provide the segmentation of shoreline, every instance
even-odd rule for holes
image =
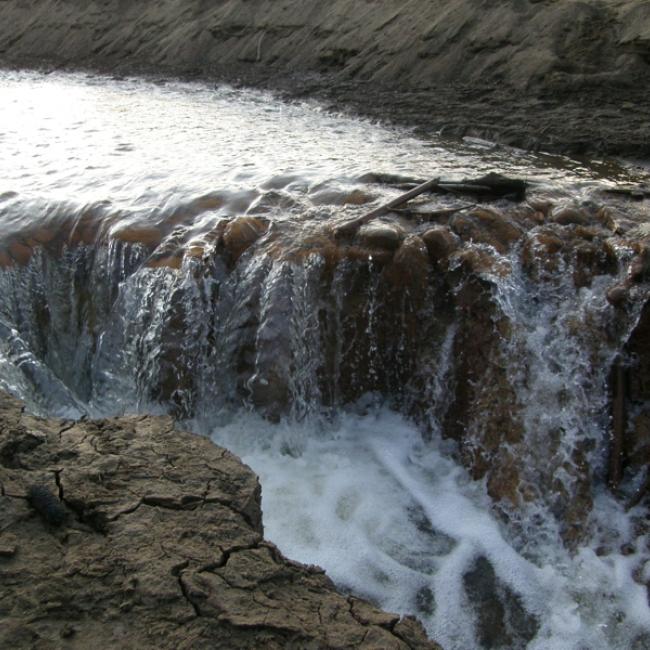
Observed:
[[[130,7],[73,0],[61,6],[52,0],[6,0],[0,7],[0,66],[97,71],[108,74],[162,75],[272,90],[285,99],[314,98],[328,107],[415,129],[421,134],[479,138],[522,149],[572,155],[620,157],[633,161],[650,161],[650,5],[629,0],[503,3],[479,12],[470,0],[420,2],[411,0],[398,9],[386,0],[367,5],[336,0],[328,6],[306,0],[299,15],[287,0],[266,4],[233,0],[213,6],[167,0]]]
[[[478,139],[497,146],[550,155],[565,156],[584,162],[606,159],[650,173],[650,116],[645,123],[635,118],[631,122],[640,133],[647,131],[647,137],[634,138],[626,136],[625,114],[610,120],[602,131],[609,139],[594,140],[588,126],[581,131],[575,128],[576,114],[587,111],[590,106],[563,105],[559,103],[520,99],[516,110],[509,114],[502,126],[497,121],[512,89],[466,88],[447,87],[416,91],[402,91],[389,87],[373,86],[361,81],[340,83],[332,87],[328,75],[301,75],[267,74],[265,70],[237,69],[193,72],[141,63],[110,65],[97,62],[86,65],[55,62],[31,57],[20,61],[5,61],[0,54],[0,69],[17,71],[33,71],[49,74],[56,72],[101,75],[116,78],[137,77],[157,83],[175,81],[221,85],[270,92],[280,101],[314,100],[329,112],[369,119],[378,123],[410,130],[417,136],[425,139],[436,137],[461,142],[466,138]],[[493,122],[480,121],[487,103]],[[432,98],[445,98],[434,112],[430,111]],[[647,95],[646,105],[650,107],[650,85],[647,90],[637,89],[639,95]],[[562,110],[574,113],[574,121],[563,121]],[[540,133],[530,125],[541,119],[545,124]],[[473,97],[473,103],[460,108],[463,96]]]

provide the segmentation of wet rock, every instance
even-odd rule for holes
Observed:
[[[162,239],[162,234],[159,228],[155,227],[151,227],[134,225],[126,225],[114,229],[110,232],[112,237],[126,243],[138,243],[150,248],[154,248],[159,245]]]
[[[362,226],[359,230],[358,237],[360,242],[367,247],[384,249],[389,251],[396,250],[404,237],[404,233],[402,229],[395,225],[379,222],[375,222]]]
[[[485,208],[480,208],[468,213],[455,214],[450,220],[450,226],[457,235],[466,242],[486,244],[493,247],[500,253],[505,253],[513,243],[521,237],[521,230],[496,211]]]
[[[265,233],[268,227],[268,223],[264,220],[260,218],[244,216],[245,217],[238,217],[229,222],[224,231],[223,236],[223,240],[224,246],[234,262],[254,243]]]
[[[644,244],[638,248],[640,248],[639,252],[632,260],[629,266],[627,275],[630,282],[641,282],[647,277],[650,270],[650,250]]]
[[[75,246],[81,244],[90,245],[96,242],[104,225],[109,226],[108,221],[103,221],[101,212],[93,209],[88,209],[76,219],[70,223],[65,224],[61,230],[64,231],[69,229],[68,244]]]
[[[530,207],[536,212],[541,214],[544,218],[548,216],[552,211],[553,207],[553,203],[547,199],[539,198],[530,198],[527,202]]]
[[[474,218],[488,230],[491,236],[493,244],[498,251],[503,253],[509,249],[512,244],[519,240],[522,234],[521,229],[512,223],[502,214],[494,210],[486,208],[478,208],[469,213]]]
[[[522,250],[521,258],[523,267],[526,271],[533,279],[538,280],[545,276],[557,273],[562,263],[562,258],[561,253],[564,247],[564,241],[556,234],[550,230],[542,230],[535,233],[527,237]]]
[[[524,468],[523,455],[524,432],[517,396],[511,382],[504,357],[504,343],[510,335],[508,322],[493,301],[490,282],[474,274],[461,276],[455,292],[455,305],[459,326],[454,342],[454,380],[452,397],[444,417],[443,435],[458,441],[460,459],[474,479],[487,479],[488,491],[494,501],[516,506],[520,503],[521,473]]]
[[[462,577],[466,593],[477,616],[477,631],[479,640],[483,648],[500,648],[514,650],[526,648],[528,643],[535,637],[539,628],[539,621],[524,609],[520,599],[512,590],[498,579],[490,562],[484,557],[479,557],[472,568]]]
[[[356,262],[372,262],[376,268],[381,268],[387,265],[391,262],[394,252],[393,250],[382,249],[378,248],[371,248],[363,246],[352,245],[346,246],[343,250],[343,255],[344,259]]]
[[[263,375],[259,374],[254,375],[247,384],[250,394],[252,403],[261,414],[273,422],[278,422],[287,409],[289,401],[290,393],[287,379],[285,373],[269,371]]]
[[[422,239],[416,235],[409,235],[404,241],[395,254],[391,266],[386,269],[386,276],[395,284],[401,285],[404,290],[411,291],[423,291],[428,283],[428,274],[430,267],[427,249]]]
[[[158,252],[158,251],[147,260],[146,266],[152,268],[167,268],[177,270],[182,267],[183,255],[183,251],[179,250],[170,252],[165,250]]]
[[[626,285],[622,284],[618,284],[608,289],[606,295],[607,301],[613,306],[619,308],[623,308],[627,303],[629,296],[629,291]]]
[[[10,256],[18,265],[23,266],[27,265],[32,257],[32,248],[20,241],[16,241],[9,243],[8,252]]]
[[[601,275],[610,275],[616,272],[618,263],[615,256],[612,255],[611,249],[604,245],[598,240],[592,241],[581,241],[574,246],[575,263],[574,264],[574,282],[577,287],[589,286],[594,276]]]
[[[439,225],[428,229],[422,236],[428,251],[431,261],[435,263],[443,263],[460,245],[460,238],[446,226]]]
[[[29,231],[29,238],[34,240],[37,244],[48,244],[54,240],[57,236],[56,229],[51,227],[42,227]]]
[[[334,190],[323,190],[310,195],[311,202],[315,205],[363,205],[373,201],[375,197],[359,189],[356,189],[349,192],[338,191]]]
[[[0,269],[7,269],[12,267],[14,263],[12,259],[8,253],[4,250],[0,250]]]
[[[414,620],[387,614],[358,599],[341,596],[321,570],[291,562],[263,538],[259,483],[253,473],[231,454],[202,437],[176,430],[169,417],[128,417],[99,421],[67,422],[26,417],[18,402],[0,393],[0,446],[5,448],[16,430],[43,442],[20,450],[20,467],[0,466],[0,572],[4,578],[0,646],[10,648],[50,645],[57,639],[69,639],[80,647],[197,648],[377,647],[437,649]],[[57,471],[62,501],[75,516],[65,529],[55,529],[32,515],[24,495],[28,485]],[[91,512],[104,523],[100,529],[83,514]]]
[[[644,410],[635,417],[631,422],[624,440],[623,447],[623,451],[627,466],[633,468],[636,472],[645,467],[650,467],[650,410]]]
[[[573,207],[562,207],[553,212],[552,217],[552,221],[560,225],[579,225],[583,226],[589,224],[591,220],[589,216],[583,211]]]
[[[196,259],[200,259],[204,256],[206,248],[203,244],[196,242],[190,245],[185,249],[184,253],[185,257]]]
[[[498,277],[505,277],[510,273],[511,269],[509,264],[506,260],[499,258],[483,248],[474,247],[470,247],[453,254],[450,260],[450,267],[460,269],[464,272],[476,275],[494,275]]]

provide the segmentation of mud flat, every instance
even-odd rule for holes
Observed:
[[[563,152],[618,155],[647,160],[650,156],[650,4],[633,0],[508,1],[478,5],[470,0],[390,2],[361,3],[343,0],[325,4],[314,0],[273,2],[231,0],[215,4],[168,0],[127,5],[116,2],[56,2],[52,0],[6,0],[0,4],[0,64],[87,67],[125,73],[146,71],[166,75],[191,75],[267,86],[294,96],[316,96],[337,108],[348,107],[358,112],[456,136],[482,137],[513,145]]]

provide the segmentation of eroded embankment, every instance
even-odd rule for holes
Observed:
[[[0,576],[3,588],[0,610],[0,643],[3,647],[240,648],[326,647],[331,648],[437,648],[414,619],[387,614],[356,598],[341,596],[321,570],[288,561],[273,545],[263,540],[259,484],[254,474],[233,455],[198,436],[174,430],[171,418],[140,417],[78,422],[36,418],[26,415],[20,402],[0,392]]]
[[[650,103],[650,4],[632,0],[485,2],[479,5],[471,0],[390,2],[307,1],[198,3],[191,0],[137,3],[36,0],[0,2],[0,59],[8,64],[37,62],[77,67],[94,66],[116,70],[144,69],[226,78],[240,78],[251,83],[320,96],[337,106],[350,105],[360,112],[459,135],[482,135],[512,144],[575,152],[594,151],[650,158],[650,127],[646,108]]]

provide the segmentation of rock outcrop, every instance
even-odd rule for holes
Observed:
[[[290,648],[439,648],[426,637],[418,621],[382,612],[361,600],[339,594],[321,569],[291,562],[263,538],[260,487],[255,475],[229,452],[196,435],[176,431],[169,417],[128,417],[99,421],[68,421],[36,418],[26,414],[20,402],[0,393],[0,644],[5,648]]]

